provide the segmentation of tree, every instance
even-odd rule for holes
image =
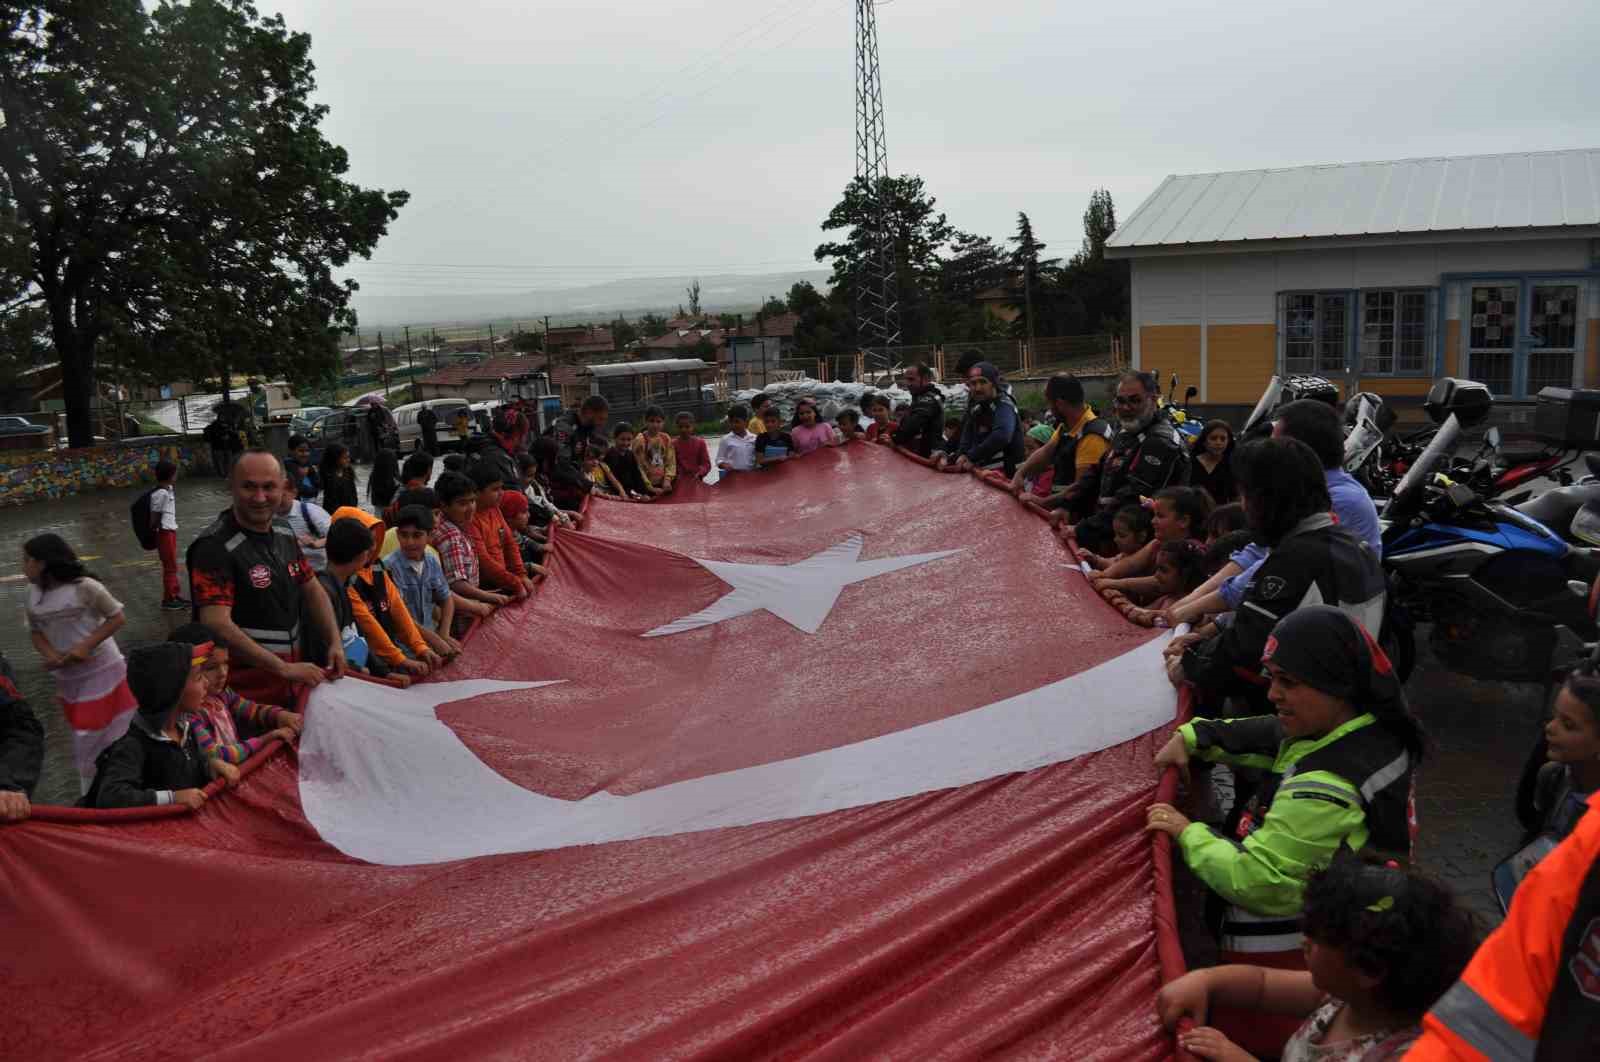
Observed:
[[[701,284],[698,278],[695,278],[689,287],[684,290],[688,300],[689,314],[697,318],[701,315]]]
[[[759,311],[763,317],[781,315],[788,311],[785,301],[774,295],[769,295]]]
[[[165,376],[242,373],[312,381],[337,364],[336,337],[356,323],[348,302],[355,283],[332,278],[355,255],[368,256],[408,198],[407,193],[364,189],[343,180],[349,158],[319,132],[326,108],[309,102],[314,83],[308,35],[289,32],[280,16],[261,17],[246,0],[195,0],[146,6],[138,0],[53,1],[8,5],[0,77],[0,201],[8,213],[0,231],[0,266],[13,265],[10,282],[47,313],[60,364],[71,444],[90,445],[97,362],[107,353],[135,371]]]
[[[1081,299],[1087,327],[1094,330],[1120,331],[1127,326],[1131,285],[1129,266],[1127,260],[1107,260],[1104,245],[1116,228],[1115,208],[1110,191],[1098,188],[1092,195],[1084,216],[1084,237],[1081,249],[1072,259],[1069,269],[1073,288]]]
[[[653,338],[666,333],[668,321],[663,317],[653,313],[646,313],[637,320],[637,333],[640,338]]]
[[[843,197],[821,225],[824,232],[847,231],[843,239],[819,245],[813,255],[818,262],[832,258],[832,273],[829,282],[833,294],[853,301],[869,260],[877,254],[880,217],[887,219],[901,311],[902,341],[908,343],[923,342],[929,333],[930,299],[941,266],[940,253],[955,232],[918,176],[883,177],[874,187],[865,177],[856,177],[846,186]]]
[[[623,316],[619,314],[617,318],[610,323],[610,329],[613,337],[615,349],[621,350],[640,337],[638,329]]]
[[[1028,215],[1024,212],[1019,212],[1017,233],[1007,241],[1015,245],[1008,264],[1013,274],[1018,277],[1022,285],[1025,332],[1025,337],[1031,340],[1034,335],[1034,292],[1041,267],[1053,267],[1059,263],[1059,259],[1041,259],[1040,254],[1047,246],[1035,238]]]
[[[739,315],[735,313],[719,313],[717,317],[719,325],[723,328],[730,329],[739,327],[740,321]]]

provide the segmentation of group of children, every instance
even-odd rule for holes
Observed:
[[[712,470],[708,450],[704,440],[695,434],[695,421],[689,412],[680,412],[675,419],[676,436],[665,432],[665,414],[658,406],[645,409],[642,419],[643,431],[636,431],[629,422],[617,423],[612,432],[612,444],[602,453],[589,450],[584,459],[584,474],[592,484],[592,493],[638,501],[649,501],[671,492],[677,483],[701,480]]]
[[[826,422],[816,401],[808,396],[797,399],[793,418],[785,426],[774,400],[760,393],[748,404],[733,404],[726,413],[728,431],[719,444],[716,465],[721,472],[747,472],[768,466],[830,446],[836,446],[857,440],[885,444],[891,443],[900,418],[911,408],[907,403],[896,408],[885,394],[867,394],[861,404],[868,418],[864,427],[858,410],[847,408],[837,413],[833,425]],[[953,417],[945,421],[945,438],[951,445],[960,434],[961,420]]]

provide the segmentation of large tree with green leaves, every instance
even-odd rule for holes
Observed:
[[[355,324],[348,300],[356,285],[332,276],[354,256],[368,256],[408,198],[406,192],[363,189],[343,179],[349,158],[319,131],[327,109],[309,101],[315,86],[308,35],[290,32],[280,16],[263,17],[245,0],[92,0],[56,0],[42,3],[0,3],[6,33],[0,65],[0,240],[0,266],[13,272],[0,280],[46,311],[61,367],[71,443],[88,445],[97,366],[112,358],[135,373],[159,379],[253,373],[305,381],[324,376],[336,362],[337,335]]]
[[[870,258],[876,254],[879,218],[887,218],[901,310],[902,342],[915,343],[926,340],[931,320],[930,298],[936,286],[942,252],[955,231],[919,176],[904,175],[879,179],[876,185],[858,176],[847,185],[843,197],[821,225],[825,232],[844,232],[843,238],[819,245],[813,254],[817,261],[832,260],[831,289],[843,299],[853,299]]]

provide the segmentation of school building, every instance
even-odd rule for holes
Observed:
[[[1132,364],[1198,386],[1202,403],[1252,404],[1271,375],[1315,374],[1331,378],[1349,395],[1352,388],[1397,397],[1422,395],[1439,375],[1463,376],[1486,383],[1498,399],[1529,400],[1547,385],[1600,387],[1600,150],[1421,159],[1168,177],[1107,241],[1106,256],[1131,260]]]

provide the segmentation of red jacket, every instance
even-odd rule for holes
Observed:
[[[680,436],[674,436],[673,443],[676,453],[676,468],[678,481],[700,480],[711,471],[712,466],[707,446],[703,438],[696,436],[685,439]]]
[[[480,506],[467,529],[469,538],[478,556],[481,574],[480,581],[484,587],[496,590],[512,590],[518,586],[525,569],[513,534],[498,507],[488,508]]]

